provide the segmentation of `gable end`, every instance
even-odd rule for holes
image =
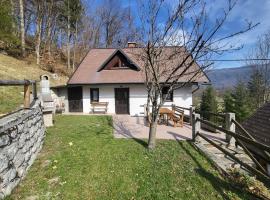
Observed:
[[[102,65],[98,68],[97,72],[99,72],[103,70],[123,69],[129,69],[137,71],[140,71],[140,67],[129,58],[122,50],[118,49],[116,50],[115,50],[111,56],[104,61]]]

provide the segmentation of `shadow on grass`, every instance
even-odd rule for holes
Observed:
[[[204,168],[194,155],[191,153],[189,149],[185,147],[181,141],[177,140],[178,143],[181,148],[185,151],[187,155],[189,155],[199,168],[195,170],[197,174],[198,174],[202,177],[208,180],[216,191],[218,191],[222,198],[228,200],[232,198],[227,194],[223,191],[225,190],[235,193],[240,197],[244,198],[240,191],[233,187],[232,184],[214,175],[213,173],[209,172],[206,170]],[[192,144],[189,143],[191,142],[187,142],[188,145],[196,151],[197,151]]]
[[[132,132],[136,133],[137,130],[131,129],[131,127],[128,127],[125,123],[120,120],[114,119],[114,123],[113,120],[113,119],[112,119],[108,121],[108,125],[110,125],[113,129],[114,133],[113,133],[114,135],[116,131],[116,134],[124,136],[122,137],[125,138],[129,138],[140,144],[144,147],[147,148],[147,142],[142,139],[136,138],[136,137]]]

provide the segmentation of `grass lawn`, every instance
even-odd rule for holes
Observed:
[[[41,69],[38,65],[34,64],[35,60],[31,62],[14,58],[6,55],[0,54],[0,79],[7,80],[21,80],[25,79],[38,80],[40,79],[40,75],[46,74],[50,76],[52,74],[48,72]],[[0,115],[13,111],[20,107],[23,103],[23,93],[24,89],[23,86],[0,86]],[[68,78],[67,76],[60,76],[56,79],[51,78],[50,81],[51,86],[65,84]]]
[[[224,180],[212,166],[209,161],[194,149],[188,142],[166,141],[158,141],[158,145],[154,151],[148,151],[145,147],[145,141],[136,141],[132,139],[114,139],[112,133],[111,117],[107,116],[57,116],[55,120],[55,126],[48,129],[46,140],[43,149],[26,177],[19,186],[8,199],[65,199],[69,200],[78,199],[114,199],[118,200],[123,199],[158,199],[162,200],[171,199],[250,199],[250,196],[241,191],[236,190],[231,187],[231,184]]]
[[[9,87],[0,86],[0,114],[3,113],[7,113],[14,110],[18,109],[21,106],[19,105],[23,105],[24,97],[23,93],[24,89],[23,86],[7,86]]]

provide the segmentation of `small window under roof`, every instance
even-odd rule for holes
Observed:
[[[98,71],[105,70],[116,70],[129,69],[139,71],[139,67],[134,64],[126,55],[121,52],[123,51],[117,50],[102,64]]]

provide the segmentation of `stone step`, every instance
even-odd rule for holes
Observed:
[[[226,171],[230,168],[237,168],[241,170],[245,173],[246,173],[243,168],[241,168],[240,164],[230,157],[226,155],[221,151],[215,147],[211,144],[201,138],[200,142],[196,146],[201,149],[204,152],[222,169]],[[230,146],[225,142],[221,140],[215,140],[214,142],[238,158],[243,162],[251,166],[255,166],[254,162],[250,159],[248,155],[245,153],[241,147],[236,147]]]

